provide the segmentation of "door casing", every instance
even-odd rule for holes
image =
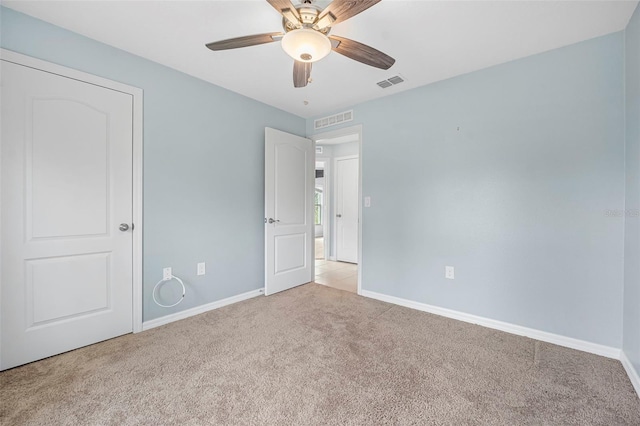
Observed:
[[[143,197],[143,188],[142,184],[143,174],[143,93],[142,89],[134,87],[76,70],[55,64],[5,49],[0,49],[0,60],[17,64],[50,73],[74,79],[131,95],[133,99],[133,145],[132,149],[133,167],[132,183],[133,209],[132,215],[135,228],[132,234],[132,247],[133,287],[132,291],[133,307],[133,321],[132,328],[134,333],[142,331],[142,273]],[[0,246],[0,251],[8,249]],[[2,284],[0,281],[0,299]]]
[[[326,244],[327,238],[329,235],[329,219],[332,191],[331,187],[332,183],[331,175],[332,169],[330,157],[316,157],[315,162],[324,162],[324,172],[323,209],[322,213],[323,217],[323,221],[322,228],[323,226],[324,251],[323,256],[325,260],[330,260],[330,245]],[[315,243],[314,245],[314,266],[315,264]]]
[[[358,275],[357,294],[362,295],[362,272],[364,266],[362,262],[362,172],[362,155],[363,133],[362,125],[356,125],[332,131],[307,136],[314,142],[314,153],[315,151],[315,146],[319,140],[336,138],[349,135],[358,134],[358,141],[359,145],[358,156],[358,255],[357,259],[358,263]],[[312,260],[315,262],[315,252]],[[313,250],[315,250],[315,246],[314,244]]]

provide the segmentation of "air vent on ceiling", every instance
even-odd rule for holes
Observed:
[[[402,77],[403,76],[397,75],[384,80],[382,80],[376,84],[382,88],[392,87],[390,86],[395,85],[403,82],[406,80]]]
[[[314,120],[314,128],[318,129],[335,125],[354,120],[353,119],[353,110],[350,110],[330,116],[321,118]]]

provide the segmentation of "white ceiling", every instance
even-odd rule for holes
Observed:
[[[281,17],[265,0],[225,1],[3,1],[3,5],[173,68],[302,117],[326,114],[358,103],[624,29],[637,5],[638,1],[522,1],[473,1],[385,0],[353,18],[334,27],[331,33],[359,41],[383,51],[396,59],[395,65],[386,71],[370,67],[334,53],[314,65],[312,73],[313,82],[305,88],[295,89],[292,83],[292,61],[277,43],[233,50],[213,52],[205,48],[205,43],[233,37],[281,30]],[[377,87],[376,82],[400,73],[407,80],[399,85],[384,89]]]

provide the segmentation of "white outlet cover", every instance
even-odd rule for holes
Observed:
[[[205,262],[202,262],[197,264],[197,275],[205,275],[206,273],[206,266]]]
[[[369,196],[365,196],[364,199],[364,206],[367,207],[371,207],[371,197]]]
[[[454,267],[450,266],[445,266],[445,278],[454,280]]]
[[[171,280],[172,278],[172,268],[170,267],[166,267],[164,268],[163,269],[163,280]]]

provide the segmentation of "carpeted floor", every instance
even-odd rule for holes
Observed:
[[[620,362],[384,303],[320,285],[310,284],[269,297],[260,297],[135,335],[128,335],[0,373],[0,424],[5,425],[133,425],[204,425],[208,424],[303,425],[445,424],[458,425],[640,425],[640,402]]]

